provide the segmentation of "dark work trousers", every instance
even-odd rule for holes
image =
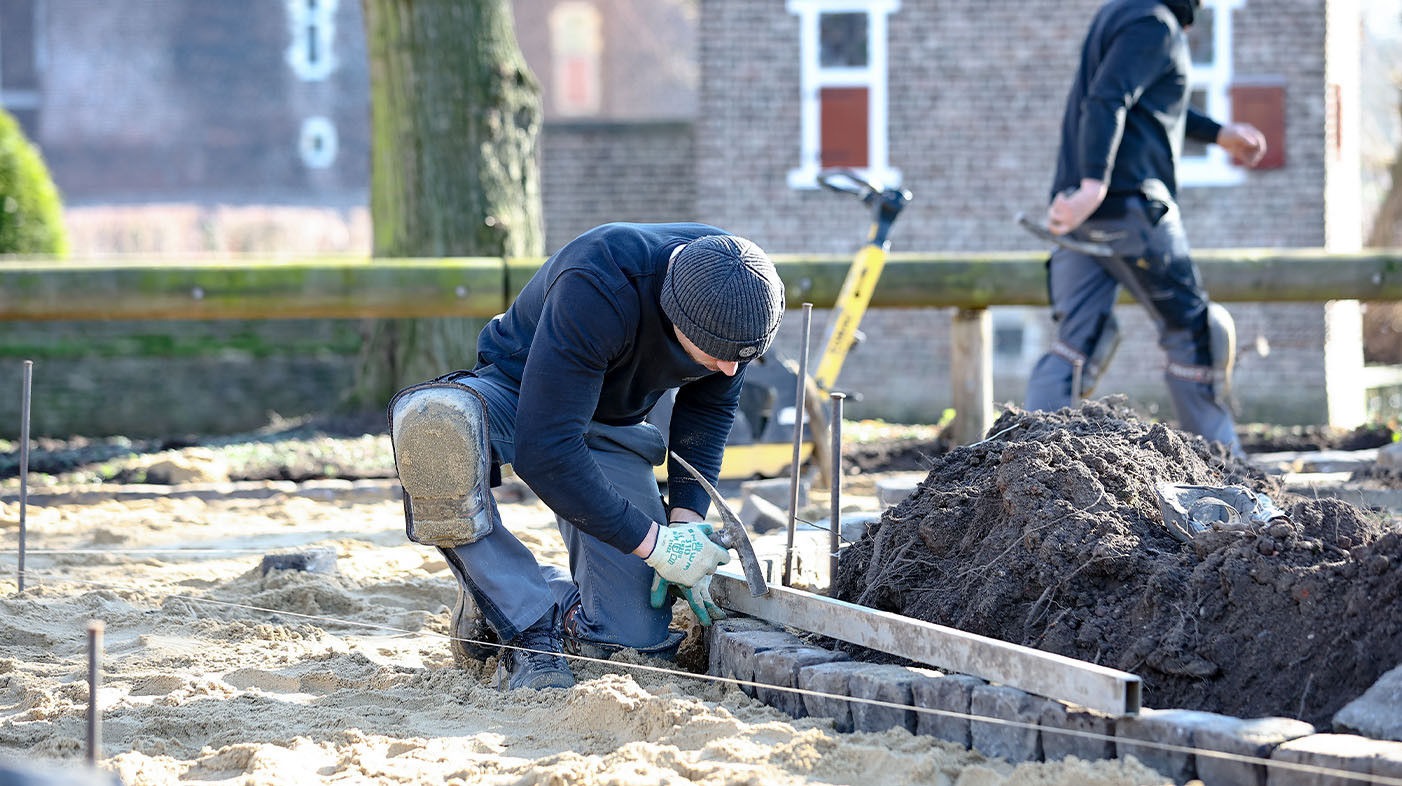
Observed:
[[[1213,362],[1207,319],[1208,298],[1190,253],[1177,206],[1135,198],[1127,201],[1122,217],[1090,219],[1072,235],[1083,240],[1108,238],[1115,257],[1095,257],[1058,247],[1048,263],[1048,288],[1057,332],[1050,351],[1039,360],[1031,373],[1025,407],[1032,410],[1054,410],[1072,404],[1073,382],[1079,362],[1082,390],[1090,389],[1102,370],[1091,361],[1101,340],[1108,340],[1106,325],[1122,285],[1148,311],[1158,329],[1159,343],[1166,356],[1165,378],[1181,428],[1226,444],[1240,455],[1241,449],[1230,410],[1215,398],[1211,377]]]
[[[568,549],[570,572],[539,564],[529,549],[509,531],[509,522],[497,521],[491,533],[474,543],[441,550],[459,581],[469,590],[490,625],[504,641],[512,639],[556,605],[562,615],[577,602],[581,605],[573,623],[576,634],[589,641],[629,647],[645,652],[669,645],[670,603],[657,610],[650,606],[650,589],[654,571],[637,556],[624,553],[557,517],[557,524]],[[629,427],[592,423],[585,437],[592,457],[615,489],[659,523],[667,520],[653,467],[665,460],[666,444],[658,428],[646,422]],[[481,393],[486,400],[493,459],[499,464],[512,464],[519,386],[489,366],[475,369],[472,376],[455,380]]]

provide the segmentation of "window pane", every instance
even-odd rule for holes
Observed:
[[[1203,7],[1197,11],[1194,22],[1187,32],[1192,63],[1197,64],[1211,64],[1214,59],[1213,41],[1214,37],[1214,11],[1209,7]]]
[[[852,13],[824,13],[819,16],[820,36],[820,66],[825,67],[865,67],[868,61],[867,42],[867,14],[862,12]]]
[[[1023,355],[1026,331],[1022,324],[1005,324],[1000,326],[996,326],[993,332],[994,346],[994,354],[1008,358],[1019,358]]]
[[[555,112],[562,116],[579,116],[598,115],[602,106],[602,80],[601,63],[604,44],[601,15],[594,3],[581,0],[571,0],[557,4],[549,14],[550,46],[553,68],[553,84],[549,86]]]
[[[1198,157],[1206,155],[1207,147],[1205,143],[1185,138],[1182,153],[1183,157]],[[1190,106],[1202,114],[1207,114],[1206,104],[1207,98],[1205,89],[1195,89],[1190,92]]]
[[[35,34],[33,0],[0,0],[0,78],[5,89],[35,89],[38,83],[35,60],[34,41]]]
[[[820,90],[820,166],[825,167],[846,167],[863,168],[868,166],[868,114],[869,90],[865,87],[829,87]]]

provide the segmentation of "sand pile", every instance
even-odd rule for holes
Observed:
[[[918,488],[843,554],[838,577],[839,595],[847,600],[1137,673],[1144,679],[1144,705],[1206,710],[1244,717],[1291,716],[1325,727],[1334,713],[1402,659],[1402,522],[1334,500],[1312,500],[1288,494],[1254,468],[1213,450],[1202,439],[1136,418],[1121,402],[1110,399],[1055,413],[1006,412],[990,430],[994,438],[941,455]],[[1210,532],[1183,545],[1164,526],[1154,486],[1160,482],[1244,486],[1269,496],[1291,519],[1256,533]]]
[[[94,617],[106,623],[102,688],[104,766],[128,785],[163,786],[194,782],[259,786],[293,784],[573,784],[867,784],[875,776],[890,784],[1125,786],[1163,782],[1134,760],[1012,765],[899,729],[880,734],[838,734],[829,719],[791,719],[730,687],[692,677],[629,668],[642,659],[572,665],[581,683],[568,691],[501,693],[489,685],[496,658],[466,669],[455,668],[445,639],[456,586],[441,555],[405,541],[400,501],[365,503],[273,495],[265,499],[163,499],[30,508],[27,590],[16,597],[14,554],[0,553],[0,763],[50,764],[83,760],[87,704],[85,623]],[[549,511],[539,504],[502,504],[503,521],[543,560],[563,565],[567,554]],[[334,574],[259,571],[265,550],[331,548],[338,556]],[[0,503],[0,540],[14,542],[17,506]]]

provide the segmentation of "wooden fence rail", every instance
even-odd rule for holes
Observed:
[[[327,258],[280,260],[251,258],[203,261],[159,260],[83,261],[6,260],[0,263],[0,320],[99,320],[490,316],[501,312],[541,263],[542,259],[405,259]],[[1402,253],[1333,254],[1321,251],[1236,250],[1199,253],[1196,257],[1213,298],[1223,301],[1321,301],[1333,299],[1402,300]],[[1046,304],[1044,254],[999,254],[894,254],[888,261],[871,303],[872,307],[953,307],[976,309],[996,305]],[[806,301],[820,308],[831,305],[851,262],[849,257],[776,255],[775,259],[793,308]]]
[[[282,259],[252,257],[194,261],[173,259],[62,261],[14,259],[0,261],[0,321],[89,320],[169,320],[486,316],[503,312],[543,259],[458,258],[454,259],[373,259],[349,257]],[[871,307],[953,307],[954,396],[956,436],[965,441],[978,438],[991,418],[991,341],[987,306],[1046,304],[1044,254],[1021,252],[990,254],[895,254],[890,257],[871,301]],[[1376,250],[1344,254],[1307,249],[1206,251],[1195,254],[1210,293],[1219,301],[1316,302],[1337,299],[1402,300],[1402,253]],[[777,255],[774,260],[786,284],[789,307],[812,301],[819,308],[831,306],[851,262],[847,256]]]

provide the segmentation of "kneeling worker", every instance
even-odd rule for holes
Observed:
[[[411,540],[440,548],[459,583],[459,598],[451,621],[455,659],[485,658],[497,649],[457,639],[506,642],[497,672],[499,688],[567,687],[575,683],[562,651],[601,657],[624,647],[664,656],[674,654],[683,634],[670,632],[669,586],[687,598],[703,624],[719,612],[708,596],[711,576],[730,554],[709,539],[708,494],[680,466],[670,466],[667,501],[662,499],[652,468],[664,461],[668,446],[712,481],[717,478],[747,364],[769,348],[784,313],[784,288],[771,261],[757,245],[706,224],[610,224],[590,230],[564,246],[532,277],[507,312],[494,318],[480,334],[476,367],[401,390],[390,403],[391,436],[405,497],[406,531]],[[555,514],[569,554],[569,572],[538,564],[533,554],[503,526],[489,485],[507,463]],[[665,392],[677,388],[668,438],[644,418]]]

